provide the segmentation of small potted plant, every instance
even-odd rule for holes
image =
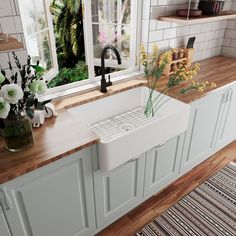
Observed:
[[[44,109],[44,106],[48,101],[42,103],[38,101],[37,95],[40,95],[46,92],[47,87],[46,83],[41,76],[45,70],[37,63],[36,65],[32,65],[30,56],[28,56],[26,65],[21,65],[18,58],[14,52],[13,57],[17,68],[16,72],[13,68],[11,62],[9,62],[9,68],[12,74],[8,77],[5,71],[1,69],[0,76],[0,123],[1,135],[5,140],[6,148],[11,151],[19,151],[28,148],[34,144],[34,138],[31,121],[34,115],[34,109]]]

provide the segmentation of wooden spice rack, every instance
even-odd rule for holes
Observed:
[[[18,41],[16,38],[10,36],[9,35],[8,40],[9,41],[0,43],[0,51],[7,51],[17,49],[23,48],[23,43]]]
[[[191,66],[193,57],[195,50],[194,48],[180,48],[176,50],[178,51],[183,50],[184,52],[184,57],[180,59],[174,60],[173,60],[168,64],[166,66],[163,72],[163,76],[164,75],[168,76],[174,73],[174,71],[172,69],[172,65],[175,64],[186,62],[188,68],[189,67]]]

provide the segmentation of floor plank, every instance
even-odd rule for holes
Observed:
[[[96,235],[97,236],[134,236],[137,231],[157,217],[168,208],[179,200],[195,188],[228,163],[232,161],[236,161],[236,140],[199,165],[197,166],[163,190],[159,193],[149,199],[130,212]]]

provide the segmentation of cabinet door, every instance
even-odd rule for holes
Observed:
[[[1,204],[0,207],[0,235],[3,236],[11,236],[11,234],[8,227],[5,217],[3,213],[3,211],[1,207]]]
[[[192,104],[190,119],[188,128],[186,132],[184,148],[182,161],[181,166],[181,172],[182,174],[193,168],[195,166],[200,163],[214,153],[216,133],[218,128],[219,121],[221,120],[221,109],[224,105],[223,101],[225,90],[207,96]]]
[[[99,230],[105,227],[126,213],[137,205],[142,200],[143,194],[144,166],[145,168],[145,156],[140,157],[140,158],[133,161],[130,161],[119,167],[113,170],[108,172],[104,172],[99,170],[94,173],[95,204],[96,208],[97,226]]]
[[[232,85],[230,89],[228,89],[227,101],[225,107],[223,111],[223,117],[218,136],[217,144],[217,148],[219,149],[225,146],[234,140],[236,136],[236,85]]]
[[[178,176],[180,163],[181,159],[183,144],[183,135],[172,139],[162,146],[157,147],[147,152],[146,157],[146,169],[145,174],[144,193],[145,197],[151,196],[159,191],[175,180]]]
[[[90,235],[95,229],[94,203],[92,177],[91,159],[88,150],[79,152],[64,159],[36,171],[38,173],[31,173],[5,185],[13,204],[12,208],[6,211],[6,215],[11,229],[14,236],[81,236]]]

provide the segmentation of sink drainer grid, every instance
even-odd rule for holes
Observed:
[[[144,113],[144,107],[138,107],[133,109],[105,119],[94,123],[88,126],[100,137],[101,141],[106,142],[114,138],[121,136],[125,133],[133,130],[138,127],[140,127],[146,124],[151,122],[156,119],[160,117],[161,116],[156,115],[153,117],[146,117]]]

